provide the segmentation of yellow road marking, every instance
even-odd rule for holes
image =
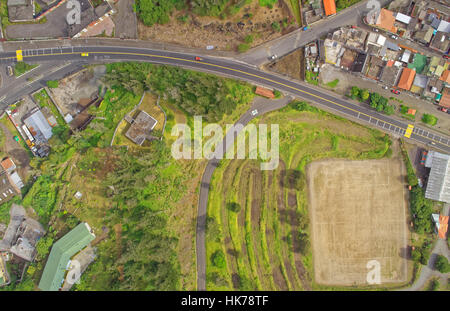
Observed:
[[[408,138],[410,138],[411,135],[414,128],[414,125],[410,124],[408,124],[408,126],[405,132],[404,136]]]
[[[22,50],[16,50],[16,55],[17,61],[23,61]]]
[[[138,56],[153,57],[160,58],[177,60],[187,62],[203,64],[208,66],[220,68],[241,73],[245,75],[251,76],[274,83],[300,92],[322,100],[326,101],[335,105],[368,117],[377,121],[385,123],[395,128],[404,129],[397,125],[385,121],[372,116],[349,107],[345,106],[322,97],[308,92],[291,86],[277,81],[254,74],[239,70],[219,65],[207,63],[200,61],[191,60],[175,57],[159,55],[147,54],[142,53],[120,52],[90,52],[88,53],[103,54],[132,55]],[[68,55],[79,54],[79,52],[69,52],[65,53],[54,53],[37,55],[25,56],[26,57],[48,56],[63,55]],[[423,135],[416,133],[414,135],[420,136],[429,140],[438,142],[438,143],[442,144],[441,142]],[[9,58],[14,58],[12,57],[6,57]]]

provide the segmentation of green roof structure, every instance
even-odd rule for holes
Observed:
[[[38,287],[44,291],[58,291],[63,283],[66,271],[68,269],[70,260],[74,255],[86,247],[95,237],[87,223],[81,223],[56,242],[53,245]]]

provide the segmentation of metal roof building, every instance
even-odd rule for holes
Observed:
[[[24,120],[25,125],[26,125],[32,134],[37,140],[41,140],[40,136],[42,135],[46,140],[50,139],[52,136],[52,128],[43,114],[40,110],[38,110],[32,114]]]
[[[426,198],[444,202],[450,203],[450,155],[440,153],[434,151],[430,151],[427,157],[425,165],[427,167],[431,167],[431,169],[425,194]]]
[[[70,264],[70,259],[76,254],[87,246],[96,237],[87,223],[81,223],[60,239],[53,245],[39,284],[39,288],[44,291],[58,291],[63,283],[66,271]]]

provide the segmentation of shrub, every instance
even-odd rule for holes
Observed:
[[[225,256],[223,252],[224,251],[218,250],[217,251],[213,253],[211,257],[211,261],[213,264],[215,266],[219,268],[225,268],[226,265]]]
[[[277,32],[280,32],[281,31],[281,27],[279,23],[280,22],[273,22],[271,25],[272,29]]]
[[[432,126],[436,125],[436,124],[438,120],[434,115],[428,114],[423,114],[422,118],[422,122],[426,124],[432,125]]]
[[[241,43],[243,44],[239,44],[238,49],[239,52],[242,53],[248,51],[250,47],[250,45],[245,43]]]
[[[252,35],[250,34],[246,36],[244,40],[247,44],[251,44],[252,43],[254,39]]]
[[[450,272],[450,265],[446,257],[441,255],[438,255],[435,263],[435,267],[438,271],[442,273],[446,273]]]
[[[279,98],[283,95],[282,94],[280,91],[276,90],[274,90],[274,91],[275,98]]]
[[[231,202],[227,204],[227,208],[231,211],[237,213],[241,210],[241,206],[237,203],[233,202]]]
[[[438,280],[437,279],[433,279],[430,284],[429,289],[431,291],[435,291],[439,290],[440,284]]]
[[[358,87],[354,86],[351,89],[351,95],[352,99],[356,99],[358,98],[360,93],[360,89]]]

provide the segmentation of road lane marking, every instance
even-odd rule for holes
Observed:
[[[16,55],[17,61],[23,61],[23,59],[22,50],[16,50]]]
[[[322,100],[355,113],[359,113],[373,119],[378,120],[383,120],[371,116],[365,113],[338,103],[315,94],[297,88],[284,83],[273,80],[259,75],[246,72],[241,70],[228,67],[225,66],[198,61],[176,57],[160,55],[126,52],[88,52],[95,54],[105,54],[124,55],[128,55],[159,58],[170,59],[180,61],[188,63],[195,63],[205,65],[205,66],[221,68],[226,70],[231,71],[237,72],[245,75],[254,77],[279,85],[281,85],[288,88],[311,96]],[[79,53],[67,52],[62,52],[59,54],[54,53],[38,55],[41,56],[70,55],[75,55]],[[393,124],[389,122],[385,122],[397,128],[401,128],[400,126]],[[12,58],[14,57],[6,57],[6,59]],[[423,137],[428,139],[428,137],[417,135]],[[433,141],[435,139],[430,139]]]

